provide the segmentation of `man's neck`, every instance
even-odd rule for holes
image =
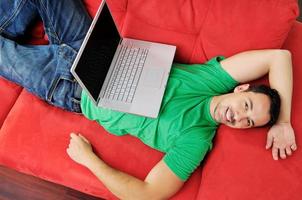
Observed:
[[[220,101],[227,95],[229,94],[225,94],[223,95],[215,96],[213,97],[211,102],[210,103],[210,113],[213,119],[217,122],[215,118],[215,110]]]

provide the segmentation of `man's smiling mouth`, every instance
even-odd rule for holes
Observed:
[[[233,123],[233,114],[229,106],[226,110],[225,114],[225,118],[227,122],[232,123]]]

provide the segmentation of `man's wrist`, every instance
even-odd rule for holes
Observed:
[[[106,164],[95,154],[94,153],[90,154],[88,157],[87,155],[87,160],[85,164],[85,165],[89,170],[94,171],[95,171],[96,168],[99,168],[100,164],[103,165],[101,164]]]
[[[291,121],[291,112],[289,112],[285,111],[289,109],[285,109],[283,105],[282,107],[281,105],[280,112],[278,119],[276,123],[280,124],[285,123],[290,123]]]
[[[277,121],[276,124],[281,124],[279,125],[286,124],[290,124],[292,123],[288,120],[279,120],[281,121]]]

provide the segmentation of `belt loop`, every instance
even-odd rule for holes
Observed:
[[[80,85],[76,82],[75,85],[76,83],[75,89],[74,98],[80,100],[81,98],[82,89]]]

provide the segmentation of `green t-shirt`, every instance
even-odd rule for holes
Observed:
[[[169,168],[183,181],[187,180],[190,175],[199,165],[208,151],[212,148],[212,140],[218,125],[211,116],[210,111],[210,103],[213,96],[220,95],[229,92],[236,86],[237,82],[225,71],[220,67],[220,61],[225,58],[220,56],[213,58],[204,64],[187,65],[183,64],[173,64],[158,118],[154,119],[115,111],[108,109],[96,107],[84,91],[82,92],[81,107],[83,113],[89,120],[95,120],[109,132],[116,135],[120,135],[129,134],[139,138],[143,142],[149,146],[158,150],[166,153],[163,159]]]

